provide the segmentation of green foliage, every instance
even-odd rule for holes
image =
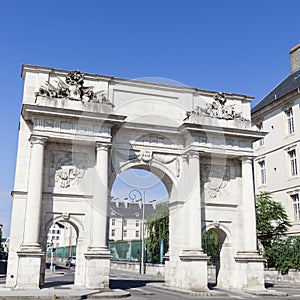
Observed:
[[[267,261],[266,265],[270,268],[272,267],[284,273],[287,272],[291,268],[296,269],[300,269],[300,237],[287,237],[286,233],[291,224],[283,206],[279,203],[272,200],[272,195],[268,192],[262,192],[257,195],[256,202],[257,206],[256,215],[257,223],[258,239],[263,247],[263,255]]]
[[[209,264],[213,264],[214,259],[218,257],[219,257],[220,247],[221,247],[219,238],[215,230],[211,229],[207,231],[206,231],[202,239],[202,248],[205,253],[209,256],[211,256],[211,258],[209,262]]]
[[[290,236],[287,238],[279,238],[273,241],[272,246],[265,249],[264,254],[265,258],[267,259],[268,267],[273,267],[280,271],[284,273],[288,272],[289,269],[300,269],[300,236]]]
[[[160,239],[169,239],[169,214],[168,203],[164,202],[157,205],[157,209],[156,213],[152,215],[147,219],[146,228],[148,236],[146,240],[146,244],[148,259],[150,261],[153,263],[158,263],[160,256]],[[164,250],[167,252],[167,249]]]
[[[272,242],[279,237],[285,234],[288,229],[291,225],[288,219],[288,217],[283,206],[279,203],[272,200],[272,195],[268,192],[262,192],[257,195],[256,202],[257,207],[256,214],[258,238],[264,248],[272,246]]]

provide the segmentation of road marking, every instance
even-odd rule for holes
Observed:
[[[153,295],[153,293],[145,291],[139,288],[132,288],[129,290],[138,291],[144,294],[145,295]]]

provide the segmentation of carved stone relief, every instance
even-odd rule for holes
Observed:
[[[56,98],[64,98],[75,101],[80,101],[87,106],[90,102],[97,103],[104,103],[113,106],[113,104],[106,98],[106,94],[104,90],[99,91],[95,92],[92,86],[84,86],[84,74],[76,70],[76,71],[69,72],[64,81],[58,77],[53,84],[48,81],[44,85],[40,86],[39,90],[35,94],[36,97],[41,96],[41,97]]]
[[[50,155],[50,176],[48,186],[51,187],[57,186],[64,189],[73,186],[77,184],[80,178],[84,178],[83,177],[85,173],[85,170],[88,164],[88,153],[73,153],[70,151],[59,152],[57,151],[52,151]]]
[[[202,197],[203,195],[206,202],[218,198],[221,193],[223,197],[226,196],[224,192],[230,180],[230,167],[225,165],[217,165],[205,164],[201,164],[200,177],[201,183],[201,187]]]
[[[186,117],[184,121],[188,120],[192,116],[197,116],[201,115],[208,116],[212,118],[215,118],[228,120],[232,120],[249,121],[243,117],[242,118],[242,113],[237,113],[235,110],[234,105],[226,105],[227,100],[224,93],[216,93],[214,97],[214,101],[210,104],[211,103],[206,103],[206,107],[204,108],[198,106],[192,111],[190,111],[186,112]]]

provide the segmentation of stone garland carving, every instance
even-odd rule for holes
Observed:
[[[174,162],[175,162],[175,173],[176,177],[179,177],[180,173],[181,166],[180,165],[180,160],[178,156],[179,155],[161,154],[155,153],[154,154],[152,150],[144,149],[143,149],[139,151],[138,155],[136,155],[134,150],[129,151],[128,155],[124,155],[122,152],[114,150],[114,156],[119,158],[131,161],[134,160],[141,161],[147,163],[151,162],[153,160],[157,161],[164,164],[170,164]]]
[[[206,102],[206,107],[204,108],[198,106],[192,111],[187,111],[186,113],[186,117],[184,121],[188,120],[191,116],[195,116],[204,115],[214,118],[229,120],[231,120],[250,121],[243,117],[241,112],[239,113],[235,112],[234,105],[226,105],[227,100],[224,93],[218,93],[214,95],[214,100],[211,104],[207,103]]]
[[[220,192],[225,188],[230,180],[230,168],[231,167],[227,166],[204,164],[205,165],[201,165],[201,174],[200,176],[201,184],[207,194],[209,198],[209,199],[213,199],[217,197]]]
[[[54,179],[55,183],[50,181],[50,186],[54,186],[56,182],[61,188],[68,188],[77,184],[80,178],[83,178],[85,172],[85,168],[88,159],[87,154],[83,153],[60,152],[58,153],[52,153],[51,168],[51,172],[50,176]]]
[[[94,92],[92,86],[84,86],[84,74],[78,71],[72,71],[66,76],[65,82],[58,77],[56,81],[56,86],[50,83],[51,82],[46,82],[44,86],[42,85],[39,89],[39,91],[35,93],[35,97],[42,96],[40,97],[59,98],[66,98],[70,100],[77,101],[81,101],[84,105],[88,105],[90,102],[97,103],[104,103],[113,106],[113,105],[106,97],[104,90]]]

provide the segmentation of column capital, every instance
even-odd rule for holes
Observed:
[[[95,147],[96,145],[96,149],[97,151],[102,150],[108,151],[111,145],[110,143],[98,142],[96,142]]]
[[[254,158],[254,156],[249,156],[251,155],[247,156],[241,156],[240,159],[242,163],[252,163],[252,162]]]
[[[31,144],[32,145],[37,144],[44,145],[48,138],[49,137],[43,136],[32,134],[29,140]]]
[[[183,159],[188,161],[189,159],[193,158],[200,159],[200,154],[203,153],[196,150],[190,150],[188,151],[187,151],[182,155]]]

